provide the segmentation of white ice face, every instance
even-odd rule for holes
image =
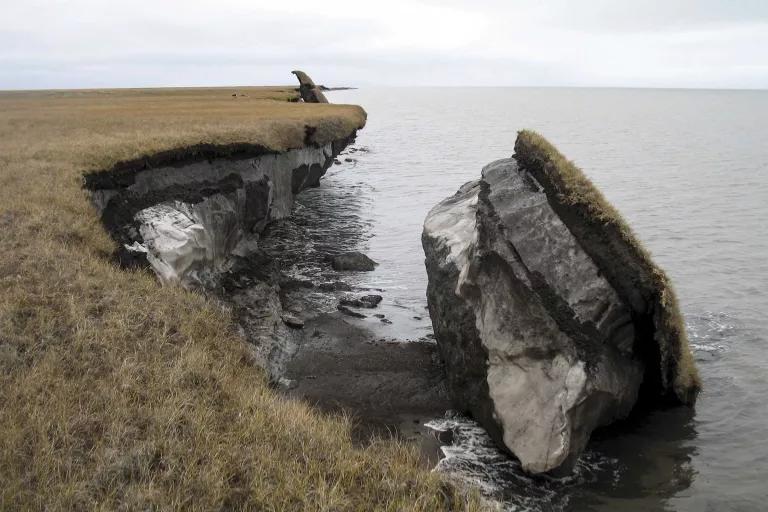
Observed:
[[[244,188],[226,193],[214,194],[194,203],[168,201],[148,207],[135,214],[134,219],[138,223],[141,239],[126,247],[129,251],[145,253],[152,268],[163,283],[179,282],[186,284],[203,282],[228,267],[232,253],[254,248],[259,235],[245,231],[246,200]],[[195,162],[185,166],[151,169],[138,173],[128,191],[139,195],[174,186],[195,187],[205,183],[216,183],[235,173],[246,183],[267,179],[268,192],[264,211],[270,212],[264,222],[289,216],[293,203],[293,170],[302,167],[323,166],[332,153],[331,144],[317,148],[311,147],[239,160],[217,159],[211,161]],[[304,188],[305,184],[299,183],[298,188]],[[116,191],[105,191],[113,196]]]

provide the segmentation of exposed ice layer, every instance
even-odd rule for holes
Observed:
[[[445,258],[463,272],[468,266],[468,256],[469,252],[476,241],[476,210],[480,188],[479,181],[475,180],[464,184],[455,195],[443,201],[433,208],[425,221],[424,231],[428,232],[444,246],[448,252]],[[462,273],[459,278],[456,293],[459,293],[458,286],[466,279],[466,274]]]
[[[233,253],[242,256],[254,249],[260,233],[268,222],[290,215],[295,194],[308,187],[317,186],[321,177],[343,145],[336,143],[244,158],[218,158],[143,170],[136,173],[130,185],[119,189],[104,189],[92,191],[94,204],[108,217],[118,219],[115,228],[118,238],[128,253],[143,256],[163,282],[180,281],[185,284],[207,282],[229,267]]]
[[[217,273],[225,269],[229,261],[229,256],[244,237],[242,226],[243,202],[218,193],[196,204],[189,204],[178,201],[160,204],[142,210],[134,217],[140,223],[140,232],[143,244],[135,243],[130,249],[146,252],[148,261],[162,282],[185,281],[205,282],[212,273]]]

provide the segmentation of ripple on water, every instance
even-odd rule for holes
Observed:
[[[700,362],[713,359],[718,357],[727,350],[738,330],[736,319],[724,312],[705,312],[698,314],[694,314],[686,316],[686,327],[690,345],[694,353],[696,360]]]

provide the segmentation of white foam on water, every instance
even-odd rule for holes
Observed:
[[[617,484],[621,475],[621,467],[619,461],[588,450],[579,459],[572,475],[562,478],[543,476],[532,477],[524,473],[518,461],[499,449],[484,429],[471,419],[449,413],[444,417],[427,422],[425,426],[439,432],[453,432],[453,439],[450,445],[441,447],[444,456],[434,469],[478,488],[484,497],[498,502],[502,509],[509,512],[528,511],[534,512],[566,510],[570,496],[569,490],[600,479],[604,482],[608,479]]]

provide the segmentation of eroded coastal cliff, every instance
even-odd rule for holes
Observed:
[[[365,111],[354,105],[301,104],[293,87],[250,87],[0,92],[0,323],[0,480],[3,484],[2,507],[9,510],[172,509],[177,507],[318,510],[330,505],[352,510],[435,510],[474,507],[446,488],[440,478],[422,468],[411,452],[392,442],[360,447],[352,443],[351,421],[321,413],[301,401],[287,400],[272,388],[226,309],[216,300],[178,286],[159,286],[154,272],[123,268],[113,262],[115,250],[125,250],[106,229],[88,191],[83,191],[83,174],[120,169],[120,162],[133,162],[129,173],[191,162],[178,157],[159,163],[156,155],[173,154],[201,162],[229,156],[227,149],[246,143],[279,154],[307,147],[320,148],[347,137],[365,123]],[[223,154],[195,153],[213,146]],[[127,182],[102,189],[129,187]]]
[[[294,195],[309,187],[318,186],[320,179],[339,153],[354,139],[357,127],[324,143],[313,142],[309,128],[305,146],[282,151],[246,144],[224,147],[209,145],[181,149],[130,162],[123,162],[113,168],[86,175],[86,184],[106,226],[119,244],[119,259],[125,264],[147,262],[164,282],[178,281],[186,285],[203,285],[212,283],[231,266],[234,256],[246,257],[256,246],[259,235],[269,222],[283,218],[290,214]]]
[[[275,381],[280,379],[284,365],[297,345],[291,327],[300,326],[300,320],[284,310],[281,300],[280,273],[259,249],[259,238],[267,226],[290,215],[295,195],[308,188],[319,186],[320,180],[339,154],[351,143],[365,122],[365,113],[360,107],[351,121],[329,125],[304,124],[304,135],[298,147],[279,148],[254,143],[202,144],[168,150],[117,163],[109,168],[85,174],[85,185],[105,227],[117,243],[116,257],[124,267],[150,267],[162,282],[203,290],[227,303],[238,304],[236,318],[256,359]],[[243,293],[242,286],[232,281],[251,283]],[[317,102],[314,96],[304,101]]]
[[[332,125],[321,139],[317,126],[306,125],[302,145],[281,150],[253,144],[201,145],[157,153],[87,174],[84,183],[104,225],[117,243],[116,257],[124,267],[150,267],[162,283],[196,289],[217,300],[232,316],[255,362],[267,372],[271,382],[285,392],[330,410],[343,410],[356,416],[365,425],[354,434],[363,440],[392,428],[424,437],[429,458],[437,458],[436,441],[430,441],[432,431],[417,419],[437,417],[450,407],[433,343],[422,340],[393,348],[363,324],[348,323],[370,316],[373,323],[384,325],[392,322],[374,310],[382,300],[381,291],[354,287],[344,281],[350,273],[375,270],[377,263],[341,242],[320,255],[307,253],[309,248],[298,248],[305,258],[319,258],[323,261],[300,260],[299,266],[322,267],[322,273],[295,275],[274,247],[297,243],[290,218],[296,194],[319,185],[322,177],[347,147],[346,161],[365,148],[350,147],[366,118],[363,114],[358,124]],[[317,98],[320,90],[304,72],[295,72],[300,80],[299,91],[305,103],[328,103]],[[334,218],[322,221],[333,231]]]

